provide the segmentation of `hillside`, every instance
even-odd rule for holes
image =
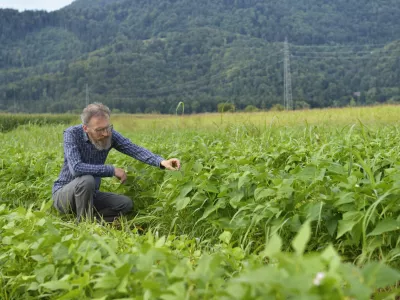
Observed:
[[[56,12],[0,10],[0,85],[0,111],[61,112],[80,108],[84,105],[87,85],[90,101],[103,101],[115,109],[130,112],[174,112],[178,102],[183,101],[187,112],[215,111],[219,102],[231,102],[241,109],[251,104],[264,109],[283,102],[283,42],[286,36],[290,43],[291,55],[293,98],[298,107],[317,107],[371,104],[377,102],[400,101],[399,71],[400,63],[400,3],[396,0],[387,0],[376,3],[367,0],[333,1],[280,1],[234,0],[197,2],[193,0],[145,1],[104,0],[100,1],[77,0],[70,5]]]

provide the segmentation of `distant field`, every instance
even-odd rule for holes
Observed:
[[[121,128],[153,129],[181,128],[204,129],[224,127],[231,125],[251,123],[259,127],[284,126],[290,126],[323,125],[347,125],[360,122],[367,124],[399,124],[400,106],[390,105],[384,105],[386,106],[325,109],[319,109],[295,111],[270,112],[244,113],[215,113],[178,116],[172,115],[113,115],[113,123],[118,123]]]
[[[360,122],[367,124],[395,124],[399,123],[400,106],[394,105],[387,105],[383,106],[344,108],[320,109],[293,111],[274,111],[251,113],[210,113],[189,115],[133,114],[113,114],[112,118],[114,123],[118,123],[121,129],[130,129],[134,128],[138,130],[157,129],[171,129],[180,128],[203,129],[218,128],[238,124],[252,124],[258,127],[285,126],[301,126],[317,124],[320,125],[347,125]],[[19,125],[30,124],[36,124],[40,125],[49,124],[74,124],[80,122],[79,115],[35,114],[18,114],[16,115],[0,113],[0,130],[6,131],[14,128]]]
[[[38,124],[32,121],[0,135],[0,299],[298,299],[395,299],[400,293],[400,205],[400,124],[398,120],[400,106],[375,107],[282,112],[206,114],[189,116],[143,115],[115,115],[111,117],[115,128],[136,143],[164,157],[179,157],[182,162],[182,170],[175,172],[158,170],[112,150],[106,163],[125,168],[128,174],[127,184],[121,186],[115,178],[103,178],[102,190],[125,194],[134,200],[135,212],[121,221],[122,228],[84,222],[76,225],[72,216],[60,216],[52,209],[51,187],[59,172],[63,159],[62,133],[66,126],[79,122],[78,116],[59,124]]]

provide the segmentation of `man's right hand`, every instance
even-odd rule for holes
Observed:
[[[125,171],[123,170],[125,169],[120,168],[116,168],[115,167],[114,172],[115,177],[117,177],[120,181],[122,185],[127,179],[127,176]]]

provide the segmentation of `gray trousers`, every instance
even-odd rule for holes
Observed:
[[[97,191],[95,191],[95,178],[91,175],[85,175],[76,178],[53,194],[54,206],[60,213],[75,213],[77,217],[78,222],[85,218],[92,220],[94,216],[101,219],[101,218],[108,222],[112,222],[117,217],[130,212],[133,207],[133,203],[131,199],[125,196],[116,194]]]

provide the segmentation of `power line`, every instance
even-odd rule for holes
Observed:
[[[354,60],[361,59],[359,60],[365,59],[369,60],[385,58],[396,58],[393,56],[387,56],[369,57],[350,56],[305,56],[293,55],[290,57],[294,58],[298,58],[317,59],[324,59],[328,60],[337,59],[356,59]]]
[[[155,96],[173,92],[183,91],[189,88],[192,89],[198,89],[207,87],[210,85],[204,84],[212,80],[216,80],[226,78],[227,75],[225,71],[224,73],[218,74],[205,78],[188,82],[180,83],[182,84],[177,84],[173,87],[170,85],[166,86],[156,89],[139,90],[132,92],[136,95],[141,94],[147,94],[144,96]],[[266,61],[266,59],[281,54],[282,50],[278,51],[278,52],[271,54],[264,59],[263,58],[263,62],[257,61],[253,64],[247,65],[246,67],[240,68],[234,67],[234,69],[238,69],[239,72],[248,69],[252,67],[259,67],[262,63]],[[284,60],[279,60],[281,61],[276,61],[266,66],[264,70],[268,69],[283,61]],[[122,97],[117,94],[115,99],[129,99],[133,96],[126,97]],[[202,86],[198,86],[199,83]],[[231,83],[232,82],[226,82]]]
[[[170,93],[175,92],[182,92],[188,89],[195,90],[196,90],[209,87],[209,84],[205,84],[198,86],[194,84],[201,83],[199,84],[205,83],[210,80],[210,78],[206,78],[203,80],[201,80],[184,83],[175,86],[172,89],[170,85],[168,89],[146,90],[147,91],[152,91],[153,93],[148,92],[144,93],[143,91],[135,91],[131,93],[136,95],[134,95],[123,97],[125,96],[116,95],[114,98],[113,94],[109,95],[115,99],[122,99],[120,100],[128,99],[132,99],[133,97],[138,98],[145,98],[151,96],[161,96],[161,95]],[[266,66],[263,70],[267,70],[272,67],[277,65],[278,64],[283,62],[283,58],[282,60],[278,61]],[[137,97],[138,94],[147,94],[141,97]],[[231,83],[234,81],[232,81],[224,83],[227,84]]]
[[[352,54],[376,54],[380,53],[387,54],[398,53],[400,52],[400,48],[399,50],[385,50],[379,51],[374,50],[366,51],[296,51],[295,49],[294,53],[299,54],[299,53],[308,54]]]
[[[179,84],[172,88],[169,86],[162,87],[156,90],[153,89],[149,90],[135,91],[135,94],[146,94],[146,96],[155,96],[167,93],[183,91],[189,89],[199,89],[208,87],[210,85],[202,85],[208,81],[225,78],[227,74],[225,73],[221,74],[217,74],[207,78]],[[293,55],[289,55],[287,61],[286,74],[287,74],[285,79],[286,85],[285,91],[286,93],[286,101],[287,105],[284,107],[292,107],[293,105],[292,100],[290,99],[292,95],[291,90],[290,57],[296,58],[319,59],[325,59],[329,60],[336,59],[371,59],[371,57],[349,56],[342,56],[338,57],[334,56],[311,56]],[[252,64],[240,69],[240,71],[245,70],[254,66],[259,66],[261,62],[256,62],[256,64]],[[284,59],[273,63],[264,68],[267,69],[281,62],[285,62],[285,57]],[[266,57],[267,58],[262,61],[266,61],[266,59],[277,55],[282,53],[282,49],[279,52],[273,53]],[[347,52],[350,53],[354,53],[355,54],[365,52],[366,54],[370,54],[374,51],[360,51],[358,52]],[[325,53],[344,54],[337,51],[328,51]],[[379,56],[379,58],[392,58],[392,56]],[[296,52],[297,53],[302,53],[309,54],[312,52]],[[380,44],[374,44],[375,46]],[[202,86],[198,86],[199,83]],[[314,52],[317,53],[322,53],[320,52]],[[286,45],[290,45],[289,43]]]
[[[188,89],[195,90],[196,90],[209,87],[209,84],[205,84],[198,86],[194,84],[201,83],[199,84],[205,83],[211,79],[209,78],[205,78],[204,80],[194,81],[180,84],[172,88],[161,90],[163,89],[153,90],[145,90],[148,91],[152,91],[152,93],[148,92],[139,91],[135,91],[132,93],[136,95],[141,94],[146,94],[140,98],[145,98],[151,96],[161,96],[161,95],[170,93],[175,92],[182,92]],[[268,65],[264,68],[266,70],[278,64],[283,62],[283,59],[272,64]],[[133,95],[132,96],[124,97],[117,95],[118,96],[113,98],[118,99],[132,99]],[[234,81],[232,81],[224,83],[227,84],[231,83]],[[135,96],[135,98],[139,98],[140,97]],[[114,95],[109,95],[112,96]]]
[[[246,66],[242,67],[238,66],[230,66],[225,72],[187,82],[175,84],[171,84],[155,89],[149,89],[132,91],[130,95],[126,97],[119,95],[109,95],[115,99],[126,99],[155,97],[173,93],[185,92],[196,90],[211,88],[212,81],[225,79],[222,84],[229,84],[233,83],[235,78],[242,72],[254,67],[260,68],[260,64],[265,63],[275,56],[284,53],[284,58],[281,60],[274,61],[263,68],[265,70],[284,62],[284,105],[286,109],[293,109],[292,88],[291,83],[292,83],[290,63],[290,58],[299,59],[342,60],[352,60],[363,59],[374,60],[380,58],[393,58],[393,56],[382,55],[376,56],[378,54],[388,54],[400,52],[396,50],[375,50],[377,49],[355,51],[357,50],[347,51],[319,51],[301,51],[293,50],[294,55],[290,55],[289,44],[286,39],[284,45],[284,49],[276,51],[265,57],[260,61],[254,61]],[[328,46],[324,45],[323,47],[355,47],[358,45],[340,46]],[[381,44],[365,44],[361,46],[376,47]],[[297,48],[308,48],[311,50],[313,46],[293,46]],[[365,56],[359,56],[363,54]]]
[[[290,47],[293,48],[346,48],[365,47],[372,47],[379,48],[383,46],[387,46],[389,44],[393,42],[394,41],[392,41],[385,44],[359,44],[339,45],[300,45],[290,44]]]

